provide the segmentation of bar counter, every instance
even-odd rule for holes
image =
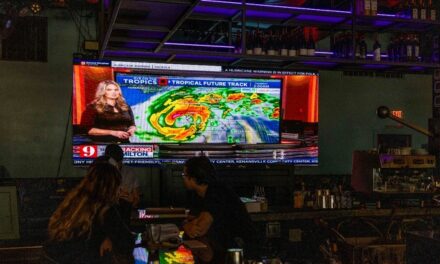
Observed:
[[[300,220],[323,218],[329,219],[333,218],[356,217],[403,217],[440,216],[440,207],[423,208],[417,207],[410,207],[406,208],[384,209],[343,209],[321,210],[305,210],[289,208],[269,208],[268,212],[252,213],[250,218],[255,222],[283,221]]]
[[[251,213],[251,219],[255,222],[285,221],[315,219],[317,218],[334,219],[339,218],[362,217],[419,217],[440,216],[440,207],[425,207],[427,208],[414,207],[387,209],[378,209],[374,208],[370,209],[341,209],[319,210],[296,209],[285,207],[269,207],[268,212]],[[148,218],[140,219],[134,214],[130,223],[135,226],[141,225],[153,221],[171,221],[185,218],[186,214],[179,213],[177,214],[149,214]]]

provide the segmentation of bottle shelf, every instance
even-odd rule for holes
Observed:
[[[440,32],[440,21],[425,20],[405,18],[396,17],[395,15],[388,15],[368,16],[360,15],[356,17],[356,26],[358,30],[367,31],[371,31],[404,32],[416,32],[435,31]]]
[[[259,22],[274,25],[286,26],[307,25],[309,26],[332,27],[336,25],[338,29],[350,29],[353,19],[356,25],[362,27],[362,30],[373,30],[382,29],[398,31],[406,31],[411,30],[418,31],[439,30],[440,22],[436,20],[403,18],[393,14],[379,13],[376,15],[358,15],[348,10],[340,10],[311,8],[247,3],[244,7],[240,2],[234,2],[210,0],[202,0],[196,9],[194,14],[189,17],[193,19],[214,20],[219,20],[235,22],[240,22],[242,19],[241,14],[244,10],[246,22]]]
[[[255,55],[241,54],[230,52],[226,52],[202,50],[179,49],[163,48],[160,53],[156,53],[139,49],[122,50],[118,49],[117,52],[124,52],[128,55],[132,54],[138,58],[147,57],[154,61],[164,61],[161,59],[174,55],[174,61],[178,62],[184,60],[187,62],[202,62],[206,64],[213,64],[225,66],[265,68],[276,68],[288,70],[301,69],[312,69],[317,70],[321,69],[338,70],[342,70],[346,69],[353,70],[380,70],[395,71],[415,73],[425,73],[440,68],[440,64],[427,63],[421,62],[402,62],[380,61],[375,61],[371,59],[355,59],[333,58],[329,55],[307,56],[297,56],[265,55]]]
[[[250,31],[271,30],[278,35],[285,27],[290,32],[304,27],[316,26],[320,32],[316,47],[328,48],[328,45],[321,45],[319,41],[340,32],[365,33],[401,33],[418,34],[431,33],[440,34],[440,21],[413,19],[392,14],[393,9],[379,9],[378,15],[360,15],[351,10],[350,5],[354,0],[344,1],[340,10],[328,7],[322,8],[313,8],[292,6],[282,2],[278,4],[264,4],[260,1],[248,2],[229,0],[200,0],[194,2],[177,0],[147,0],[134,8],[138,12],[145,10],[149,15],[141,18],[128,15],[134,0],[128,0],[128,3],[109,13],[115,12],[114,24],[110,25],[108,37],[99,55],[104,58],[124,58],[165,62],[219,64],[228,66],[255,67],[273,67],[285,69],[346,69],[383,70],[424,73],[440,67],[440,63],[415,62],[375,61],[371,59],[362,60],[351,58],[336,58],[329,50],[315,56],[248,55],[244,53],[233,53],[237,45],[233,35],[246,28],[246,36]],[[205,35],[192,36],[190,30],[211,33],[221,24],[220,32],[225,36],[221,42],[218,37],[212,41]],[[165,10],[172,10],[172,15],[160,16]],[[386,44],[382,42],[382,53],[386,52]],[[368,52],[372,52],[370,43]],[[226,24],[230,29],[223,29]]]

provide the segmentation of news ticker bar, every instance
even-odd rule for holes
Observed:
[[[318,165],[318,159],[316,158],[287,159],[283,160],[279,159],[214,159],[210,158],[211,162],[215,164],[277,164],[282,164],[305,165]],[[124,160],[124,164],[131,165],[150,165],[173,164],[184,164],[187,159],[180,159],[136,159]],[[73,165],[88,165],[92,163],[94,159],[86,158],[73,158]]]
[[[269,69],[229,67],[210,65],[181,64],[138,62],[122,61],[100,60],[88,60],[74,59],[74,64],[78,65],[89,66],[111,67],[116,68],[131,68],[136,69],[155,70],[184,71],[216,72],[244,73],[253,74],[278,75],[301,75],[310,76],[319,75],[319,72],[307,71],[294,71],[274,69]]]
[[[169,163],[176,164],[183,164],[187,158],[159,158],[159,145],[124,145],[120,145],[124,153],[124,164],[143,165],[165,164]],[[318,165],[318,157],[302,157],[285,159],[283,158],[274,158],[270,159],[266,158],[217,158],[211,157],[211,161],[216,164],[291,164]],[[104,155],[105,151],[106,145],[96,145],[91,144],[87,145],[79,145],[73,146],[73,165],[87,165],[92,163],[95,158]],[[195,156],[201,151],[194,151],[194,156]]]

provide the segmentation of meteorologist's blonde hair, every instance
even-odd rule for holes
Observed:
[[[119,84],[114,81],[110,80],[104,80],[106,81],[102,81],[98,84],[95,96],[94,104],[96,105],[96,108],[99,113],[102,113],[106,104],[105,95],[104,97],[106,88],[110,85],[113,85],[117,87],[119,91],[119,95],[117,99],[116,100],[116,104],[115,106],[120,108],[120,109],[124,111],[128,111],[129,109],[128,105],[123,97]]]

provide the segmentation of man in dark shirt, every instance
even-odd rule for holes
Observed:
[[[193,201],[191,208],[194,215],[188,219],[183,228],[187,236],[191,238],[207,238],[209,245],[213,251],[213,255],[211,259],[204,260],[213,263],[224,263],[225,252],[227,248],[241,247],[245,248],[245,254],[250,253],[246,248],[250,246],[258,243],[258,238],[257,233],[247,212],[244,205],[238,196],[232,189],[217,181],[215,169],[207,157],[203,156],[190,158],[186,161],[182,175],[185,187],[189,190],[194,191],[197,195],[198,201]],[[244,245],[240,245],[239,240],[244,241]]]

